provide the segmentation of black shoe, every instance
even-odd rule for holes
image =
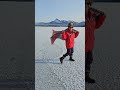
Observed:
[[[95,80],[89,77],[85,77],[85,82],[91,83],[95,83]]]
[[[64,57],[61,57],[60,59],[61,65],[63,62]]]
[[[74,59],[71,58],[68,60],[72,61],[76,61]]]

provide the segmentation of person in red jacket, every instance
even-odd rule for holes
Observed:
[[[85,82],[91,83],[95,83],[95,80],[91,78],[90,79],[89,73],[90,75],[90,69],[93,59],[92,50],[93,52],[94,45],[94,41],[95,39],[94,34],[95,30],[99,28],[103,23],[106,17],[106,14],[105,16],[104,12],[98,10],[93,8],[92,6],[93,0],[86,0],[85,4],[86,4],[85,10],[86,8],[85,12],[86,16],[85,14]]]
[[[65,54],[60,58],[60,62],[63,63],[63,59],[67,56],[69,55],[70,56],[69,60],[72,61],[76,61],[72,58],[73,54],[74,50],[73,51],[74,47],[74,40],[79,34],[79,32],[73,29],[73,25],[74,27],[73,22],[71,22],[68,24],[68,28],[64,31],[62,33],[62,39],[65,40],[66,46],[67,51],[66,54]]]

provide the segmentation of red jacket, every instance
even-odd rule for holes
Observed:
[[[94,31],[100,27],[103,23],[106,17],[104,14],[102,14],[96,17],[96,13],[92,11],[89,10],[87,16],[86,14],[85,28],[85,51],[87,52],[88,51],[92,51],[94,47],[94,39],[95,39],[94,35]]]
[[[67,30],[63,32],[62,35],[62,39],[66,41],[66,48],[73,48],[74,46],[74,40],[79,34],[78,30],[76,33],[72,32],[71,32],[68,30]]]

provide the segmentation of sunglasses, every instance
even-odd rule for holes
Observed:
[[[70,26],[69,26],[68,28],[74,28]]]

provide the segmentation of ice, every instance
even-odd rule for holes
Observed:
[[[52,29],[60,31],[65,29],[68,27],[35,27],[35,87],[36,89],[34,90],[84,90],[85,88],[84,72],[85,72],[84,68],[85,56],[84,46],[85,38],[84,27],[74,27],[74,29],[78,30],[80,33],[78,37],[76,38],[75,42],[73,58],[75,59],[75,62],[68,61],[69,57],[65,58],[65,59],[62,65],[59,60],[59,58],[65,53],[66,53],[65,41],[61,40],[62,39],[57,39],[53,45],[51,45],[50,38],[52,34]]]

